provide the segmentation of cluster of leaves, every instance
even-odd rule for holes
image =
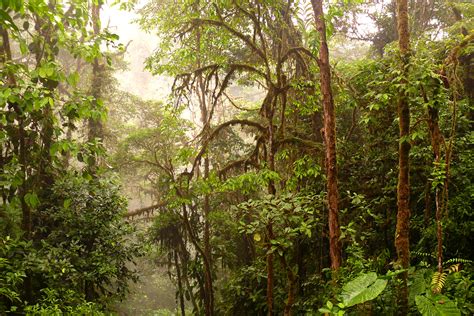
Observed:
[[[55,184],[52,191],[55,203],[41,212],[41,227],[36,233],[45,235],[40,241],[40,247],[34,247],[29,243],[6,236],[2,243],[2,280],[1,294],[4,311],[21,308],[28,312],[74,312],[103,309],[103,305],[114,299],[123,298],[127,291],[129,280],[136,280],[137,274],[130,265],[134,258],[142,254],[142,248],[137,242],[130,239],[133,234],[133,227],[123,221],[123,215],[126,210],[126,204],[124,198],[120,196],[118,186],[109,180],[88,180],[82,177],[66,176]],[[31,285],[38,294],[38,302],[33,305],[22,297],[24,283],[27,276],[34,278]],[[93,301],[101,304],[96,305]]]
[[[104,149],[100,140],[89,137],[88,141],[83,141],[84,132],[81,128],[85,121],[100,122],[106,118],[105,104],[97,94],[89,95],[90,87],[88,76],[93,62],[103,59],[110,63],[111,52],[121,51],[121,46],[114,43],[119,37],[107,31],[93,33],[89,25],[100,23],[91,11],[92,7],[98,8],[102,1],[50,1],[10,0],[0,4],[0,194],[0,313],[19,313],[48,315],[71,314],[101,314],[110,299],[124,297],[128,280],[134,280],[136,276],[130,265],[133,258],[140,254],[140,249],[132,238],[133,230],[123,219],[126,203],[116,182],[107,174],[90,167],[98,164],[98,158],[103,155]]]
[[[224,313],[265,314],[269,273],[268,258],[273,259],[274,287],[273,302],[276,312],[315,313],[324,303],[331,313],[376,311],[385,314],[395,313],[396,285],[366,271],[375,271],[382,275],[389,271],[396,256],[394,247],[397,180],[398,146],[401,141],[411,145],[411,249],[432,252],[437,242],[434,197],[450,182],[448,212],[443,212],[444,256],[473,256],[469,243],[472,221],[472,109],[468,86],[459,79],[471,76],[468,64],[461,62],[472,57],[472,41],[455,51],[461,42],[472,37],[458,34],[460,28],[472,23],[472,8],[456,3],[452,7],[463,12],[463,21],[454,22],[447,4],[436,2],[427,10],[420,10],[416,1],[409,2],[413,18],[412,49],[408,72],[401,71],[399,54],[396,44],[395,2],[378,6],[358,1],[340,1],[326,6],[327,35],[336,49],[344,45],[336,35],[341,29],[348,33],[350,19],[364,13],[373,18],[378,31],[368,37],[373,49],[359,60],[352,60],[334,50],[337,63],[331,70],[337,121],[339,206],[345,267],[341,268],[340,281],[332,288],[327,282],[332,276],[329,270],[327,215],[325,193],[323,128],[316,58],[320,47],[310,2],[256,1],[208,1],[200,2],[151,0],[141,10],[141,24],[145,29],[158,32],[163,41],[146,63],[153,73],[175,76],[173,101],[180,107],[187,104],[193,112],[199,107],[204,118],[193,142],[188,141],[189,134],[166,130],[184,122],[165,113],[147,115],[153,122],[132,130],[117,157],[134,163],[147,179],[146,187],[161,204],[150,235],[165,249],[168,265],[178,288],[177,270],[181,267],[182,282],[190,285],[184,292],[191,300],[196,299],[194,311],[198,313],[211,293],[205,293],[205,263],[211,265],[218,310]],[[412,114],[411,134],[399,140],[396,102],[401,89],[406,91]],[[428,112],[436,110],[446,158],[449,147],[454,149],[448,159],[434,162]],[[232,95],[242,94],[243,87],[269,93],[258,102],[260,112]],[[422,292],[409,303],[427,314],[426,300],[442,294]],[[454,299],[460,292],[448,298],[461,310],[464,303]],[[458,54],[453,62],[447,61],[454,52]],[[178,11],[187,13],[176,17],[173,13]]]

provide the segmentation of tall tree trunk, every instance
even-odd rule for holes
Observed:
[[[409,48],[408,9],[407,0],[397,0],[397,25],[399,41],[399,47],[402,63],[402,71],[403,77],[401,81],[401,89],[398,102],[399,128],[400,137],[399,142],[399,169],[397,193],[397,202],[398,208],[395,240],[395,244],[398,260],[404,270],[408,268],[410,259],[409,242],[410,202],[409,163],[410,142],[409,144],[410,122],[410,114],[408,98],[406,91],[406,87],[409,83],[407,79],[409,60]],[[402,285],[400,286],[398,298],[399,313],[405,316],[408,312],[408,292],[407,279],[408,273],[404,272],[401,276]]]
[[[329,60],[329,54],[326,36],[326,28],[323,11],[322,0],[311,0],[314,13],[316,26],[320,39],[319,61],[320,75],[320,83],[322,95],[324,118],[324,138],[326,149],[326,166],[327,186],[328,214],[330,255],[331,261],[331,267],[334,271],[338,270],[341,265],[341,257],[340,228],[338,214],[338,196],[337,173],[336,146],[336,132],[334,103],[331,88],[331,76]]]
[[[434,168],[441,168],[440,164],[441,158],[441,145],[443,141],[443,137],[439,125],[439,104],[435,100],[435,104],[428,106],[428,127],[430,132],[431,144],[434,157]],[[436,226],[437,228],[437,262],[438,272],[442,273],[443,269],[442,259],[443,257],[442,244],[443,244],[442,221],[443,205],[440,192],[440,188],[436,186],[435,191]],[[425,103],[429,105],[429,101],[424,90],[422,90]],[[435,96],[439,93],[439,89],[437,85],[434,89]],[[428,188],[428,196],[431,191],[431,184]]]
[[[179,301],[181,312],[181,316],[185,316],[185,309],[184,292],[182,282],[183,279],[181,273],[181,269],[180,264],[178,258],[178,251],[180,250],[175,250],[174,253],[174,261],[176,269],[177,275],[178,289]],[[180,246],[176,246],[177,249]]]
[[[48,101],[44,107],[43,114],[41,136],[40,136],[42,144],[41,154],[39,158],[38,169],[37,175],[39,188],[38,193],[40,200],[48,197],[50,188],[54,181],[53,177],[49,169],[52,163],[50,149],[53,142],[54,132],[54,114],[52,106]],[[37,31],[36,47],[35,51],[36,67],[41,67],[44,61],[54,61],[56,53],[54,53],[54,47],[57,45],[53,43],[52,37],[55,31],[50,22],[46,21],[41,17],[37,15],[36,16],[35,30]],[[49,90],[53,95],[53,91],[58,87],[58,82],[49,78],[42,78],[42,82],[45,88]],[[48,6],[50,10],[54,10],[54,6],[53,1],[49,1]],[[44,48],[49,45],[49,50]]]
[[[269,101],[265,106],[264,114],[268,122],[268,132],[267,155],[266,159],[269,170],[275,171],[275,138],[274,121],[273,123],[275,109],[277,105],[278,99],[272,88],[268,92],[267,98]],[[267,268],[267,291],[266,295],[267,299],[267,315],[272,316],[274,313],[273,309],[274,301],[273,289],[274,287],[274,255],[271,249],[271,242],[275,237],[273,229],[273,220],[270,218],[266,226],[266,230],[268,235],[267,246],[266,264]],[[276,189],[274,181],[270,180],[268,184],[268,194],[272,195],[276,195]]]
[[[99,109],[99,101],[102,95],[102,89],[104,77],[104,68],[99,57],[96,57],[93,62],[92,67],[92,71],[91,94],[94,98],[94,104],[95,108]],[[95,117],[90,117],[88,120],[88,141],[93,141],[96,139],[103,140],[104,134],[101,118]],[[91,8],[92,14],[91,20],[92,18],[93,33],[95,37],[99,36],[101,29],[100,13],[102,4],[101,0],[96,3],[93,3]],[[94,160],[88,162],[90,171],[94,174],[100,163]]]
[[[203,240],[204,248],[204,258],[205,298],[205,311],[206,315],[214,315],[214,299],[212,273],[212,252],[210,244],[210,224],[209,220],[210,210],[210,203],[209,194],[205,193],[203,202],[204,224]],[[203,125],[203,135],[204,139],[208,139],[210,132],[210,121],[211,119],[208,107],[206,95],[206,87],[201,73],[197,75],[197,85],[198,83],[197,91],[201,115],[201,122]],[[197,67],[200,68],[201,64],[200,56],[201,52],[201,33],[198,27],[196,37],[196,48],[198,57],[197,60]],[[207,153],[204,159],[204,178],[206,181],[209,177],[210,167],[210,162]]]

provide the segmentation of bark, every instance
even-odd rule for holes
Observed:
[[[439,112],[436,104],[433,106],[428,107],[428,125],[430,133],[431,143],[432,148],[434,157],[434,163],[435,167],[439,167],[441,157],[441,153],[440,146],[443,140],[439,125]],[[442,204],[440,192],[440,188],[435,188],[435,207],[436,211],[435,216],[436,216],[437,238],[437,264],[438,272],[442,273],[443,269],[443,265],[442,261],[443,257],[442,243],[443,245],[442,220]]]
[[[49,169],[52,162],[50,151],[51,146],[53,142],[54,132],[54,115],[52,107],[48,102],[44,107],[43,114],[41,135],[40,137],[42,144],[41,154],[39,158],[37,179],[39,183],[39,196],[40,200],[46,198],[49,194],[48,190],[52,185],[54,181],[53,177]],[[40,17],[36,16],[35,30],[37,31],[37,36],[42,38],[42,40],[36,39],[36,48],[35,52],[36,66],[40,67],[43,61],[54,61],[55,57],[54,49],[55,45],[52,40],[52,35],[55,31],[51,24]],[[42,79],[41,81],[45,88],[52,92],[57,88],[59,82],[49,79]],[[50,0],[48,6],[52,11],[54,7]],[[46,50],[43,46],[50,46],[51,53]]]
[[[179,239],[179,244],[181,251],[178,251],[182,267],[181,266],[181,271],[183,272],[182,276],[185,284],[186,285],[186,289],[193,307],[195,314],[200,314],[200,311],[193,292],[193,289],[190,284],[188,277],[188,267],[189,255],[185,242],[181,236]]]
[[[406,88],[402,88],[399,97],[398,105],[399,125],[399,133],[400,137],[399,144],[399,169],[397,193],[397,204],[398,208],[395,240],[395,244],[398,260],[402,268],[407,269],[409,265],[410,256],[409,243],[410,203],[409,164],[410,143],[408,139],[410,131],[410,112]],[[399,46],[402,63],[402,68],[403,78],[401,81],[402,87],[406,87],[409,83],[407,80],[407,75],[409,59],[409,50],[408,7],[407,0],[397,0],[397,25],[399,40]],[[400,275],[402,283],[399,289],[398,298],[399,314],[406,315],[408,312],[408,300],[407,271]]]
[[[473,63],[474,53],[470,52],[471,53],[466,54],[459,59],[461,66],[465,69],[463,79],[464,90],[468,97],[469,103],[468,117],[470,121],[470,126],[471,130],[474,129],[474,75],[474,67]],[[453,5],[452,10],[456,20],[458,22],[463,20],[463,17],[460,11]],[[460,31],[463,36],[468,37],[470,32],[463,26]]]
[[[320,71],[320,83],[322,95],[324,118],[324,138],[326,149],[325,157],[327,181],[328,217],[329,231],[329,246],[332,270],[337,271],[341,265],[341,257],[340,228],[338,214],[338,195],[337,172],[336,147],[336,132],[334,103],[331,88],[331,74],[329,60],[329,54],[326,36],[326,28],[323,11],[322,0],[311,0],[314,13],[316,26],[320,39],[319,65]]]
[[[104,69],[99,57],[96,57],[93,62],[92,67],[92,71],[91,94],[94,98],[94,104],[95,108],[99,108],[98,100],[102,97],[102,90],[104,73]],[[90,142],[96,140],[102,141],[104,137],[103,124],[102,126],[101,118],[90,117],[88,120],[88,141]],[[93,33],[96,38],[99,35],[101,30],[101,23],[100,18],[101,2],[100,0],[92,5],[92,19]],[[94,160],[88,162],[91,173],[95,173],[97,168],[100,164],[98,161]]]
[[[203,207],[204,219],[204,230],[203,234],[204,252],[203,254],[205,258],[204,263],[205,293],[205,311],[206,315],[214,315],[214,299],[212,273],[212,253],[210,243],[210,227],[209,218],[210,208],[209,193],[204,195]],[[204,139],[208,139],[210,135],[210,116],[206,98],[206,87],[201,72],[197,76],[197,85],[198,83],[197,91],[201,113],[201,122],[203,126],[203,134]],[[206,154],[204,158],[204,178],[205,180],[209,178],[210,166],[209,158]],[[199,54],[200,55],[201,38],[200,27],[197,30],[197,40],[196,42],[198,58],[198,68],[201,67]]]
[[[274,282],[274,255],[271,251],[271,241],[275,238],[273,230],[273,224],[272,219],[270,219],[266,226],[268,236],[267,245],[267,255],[266,259],[267,271],[267,291],[266,295],[267,299],[267,315],[272,316],[274,312],[273,310],[274,300],[273,294]],[[277,104],[277,97],[271,89],[267,93],[267,98],[273,101],[266,104],[264,114],[268,121],[268,125],[267,162],[269,170],[275,171],[275,134],[273,121],[274,115],[274,110]],[[268,193],[272,195],[276,195],[276,189],[274,181],[270,180],[268,184]]]
[[[267,291],[266,295],[267,303],[267,316],[273,316],[273,300],[274,272],[274,255],[271,251],[271,241],[274,237],[273,229],[273,225],[270,221],[266,228],[268,234],[267,249],[266,263],[267,267]]]
[[[178,251],[174,251],[174,261],[177,273],[178,290],[179,296],[179,300],[181,312],[181,316],[185,316],[185,308],[184,293],[182,283],[181,269],[180,266],[178,259]]]
[[[295,301],[296,283],[296,276],[292,270],[290,266],[289,267],[284,256],[281,256],[280,259],[282,264],[286,271],[288,280],[288,289],[287,300],[284,309],[284,316],[291,316],[292,314],[292,308]]]

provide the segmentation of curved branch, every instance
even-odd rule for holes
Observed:
[[[285,144],[299,144],[304,146],[305,147],[318,150],[321,151],[323,148],[322,144],[310,140],[297,137],[287,137],[285,138],[276,140],[275,143],[277,147],[278,147]]]
[[[239,110],[244,111],[258,111],[258,109],[251,109],[238,106],[234,101],[228,94],[224,92],[223,95],[224,93],[224,95],[233,106]]]
[[[252,161],[253,157],[256,160],[259,152],[259,147],[261,144],[263,139],[263,135],[257,139],[257,142],[253,151],[246,157],[232,162],[226,165],[225,167],[218,171],[218,173],[219,177],[223,176],[225,173],[234,168],[238,168],[242,165],[246,165],[248,164],[252,165],[256,168],[258,168],[258,164],[257,161],[256,161]]]
[[[266,56],[264,52],[255,45],[250,38],[250,37],[243,34],[222,21],[220,21],[209,19],[197,19],[199,18],[191,20],[195,23],[199,25],[200,24],[207,24],[224,28],[226,30],[240,39],[250,47],[262,60],[266,61]]]
[[[125,218],[135,217],[148,212],[151,212],[161,207],[163,207],[167,205],[169,203],[164,201],[147,207],[146,207],[138,209],[128,212],[125,214],[124,215]]]
[[[282,58],[282,63],[286,61],[292,54],[296,54],[298,56],[302,56],[298,53],[303,53],[308,56],[312,59],[315,60],[319,67],[320,63],[320,61],[312,52],[307,49],[303,47],[291,47]]]
[[[202,157],[206,151],[209,144],[211,140],[215,138],[220,132],[222,130],[230,126],[237,125],[244,125],[254,127],[263,133],[267,130],[265,127],[259,123],[253,121],[241,119],[231,120],[223,123],[214,129],[213,131],[205,141],[202,148],[197,155],[194,161],[192,169],[190,173],[192,176],[197,165]]]

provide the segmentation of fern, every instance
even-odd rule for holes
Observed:
[[[433,275],[431,283],[433,293],[440,293],[444,287],[445,283],[446,283],[447,275],[452,273],[459,272],[461,269],[461,265],[462,264],[458,263],[452,265],[444,270],[446,272],[435,272]]]
[[[444,264],[459,263],[467,264],[468,263],[473,263],[474,261],[466,259],[458,258],[453,258],[451,259],[450,259],[444,262]]]
[[[412,251],[411,254],[417,257],[427,257],[436,259],[436,255],[429,253],[414,251]]]
[[[457,263],[457,264],[452,265],[448,268],[444,270],[449,274],[453,273],[458,272],[461,270],[461,263]]]
[[[447,273],[441,272],[435,272],[433,275],[431,283],[431,285],[433,293],[440,293],[442,290],[446,282],[447,277]]]

